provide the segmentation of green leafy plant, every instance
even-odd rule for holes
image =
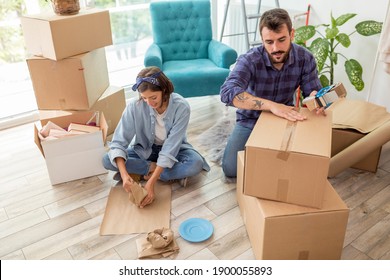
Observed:
[[[310,25],[300,27],[295,30],[295,35],[294,42],[304,46],[312,52],[316,60],[320,81],[323,86],[327,86],[334,83],[334,70],[335,66],[339,61],[340,56],[345,60],[344,64],[345,70],[352,85],[360,92],[364,87],[364,82],[362,79],[363,68],[357,60],[352,58],[348,58],[343,54],[341,52],[337,51],[340,46],[347,48],[351,45],[351,36],[356,33],[365,36],[369,36],[381,33],[382,27],[382,23],[377,21],[369,20],[360,22],[355,25],[355,30],[348,34],[340,31],[339,27],[343,25],[357,15],[352,13],[346,13],[335,19],[331,13],[331,24],[321,24],[316,26]],[[307,45],[307,41],[312,39],[310,46]],[[318,33],[320,37],[312,38]]]

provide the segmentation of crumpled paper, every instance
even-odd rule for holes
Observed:
[[[136,242],[138,253],[138,259],[149,258],[156,258],[167,257],[179,251],[179,248],[175,240],[173,230],[165,228],[161,228],[148,233],[146,237],[140,238],[136,240]]]

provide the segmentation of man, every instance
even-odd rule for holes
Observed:
[[[277,8],[265,12],[260,19],[259,30],[263,44],[250,50],[239,57],[235,67],[221,88],[220,94],[222,103],[238,108],[236,112],[236,124],[226,146],[222,162],[223,171],[227,177],[236,177],[237,161],[237,152],[244,149],[247,141],[258,118],[263,110],[269,111],[278,116],[291,121],[303,121],[305,117],[294,109],[294,93],[299,86],[305,97],[315,94],[322,87],[318,77],[315,60],[312,54],[304,48],[293,43],[294,30],[292,28],[292,23],[287,11]]]

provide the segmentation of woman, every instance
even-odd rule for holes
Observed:
[[[133,180],[129,174],[141,174],[146,181],[145,188],[148,194],[140,204],[141,209],[154,201],[154,186],[157,180],[168,181],[180,179],[185,186],[187,177],[193,176],[204,170],[209,171],[210,167],[205,160],[187,141],[186,132],[190,116],[190,107],[187,101],[177,93],[173,93],[174,88],[172,83],[158,67],[147,67],[140,72],[132,89],[139,92],[141,98],[131,100],[124,111],[110,143],[110,149],[103,159],[103,164],[106,169],[119,172],[125,189],[128,193]]]

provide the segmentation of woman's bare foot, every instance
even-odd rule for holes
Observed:
[[[156,168],[157,165],[156,162],[151,162],[149,170],[149,173],[148,174],[143,176],[145,181],[149,180],[153,173]]]

